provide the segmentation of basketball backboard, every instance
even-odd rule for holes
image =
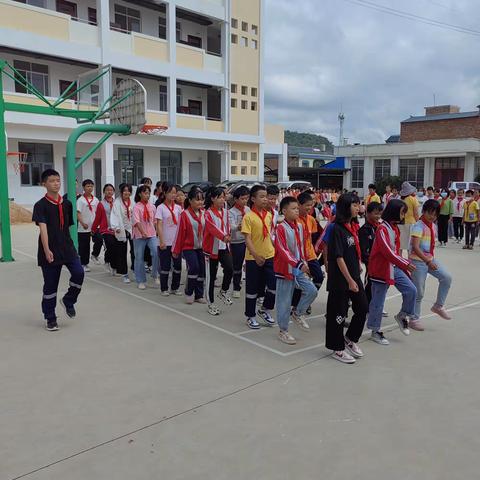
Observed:
[[[111,124],[116,125],[130,125],[130,134],[135,134],[141,132],[146,123],[146,112],[147,96],[145,88],[140,82],[132,78],[126,78],[117,84],[113,91],[110,104],[111,108],[109,115]]]
[[[107,99],[111,96],[112,84],[112,74],[111,65],[106,65],[85,72],[77,76],[77,83],[78,93],[77,106],[79,110],[99,110]]]

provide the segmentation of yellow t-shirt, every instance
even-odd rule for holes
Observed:
[[[380,198],[378,194],[374,193],[376,194],[371,195],[373,196],[367,195],[364,200],[365,206],[366,207],[367,207],[369,203],[373,202],[382,203]]]
[[[266,259],[274,258],[275,251],[270,234],[272,227],[272,215],[269,211],[264,219],[270,233],[264,238],[262,219],[254,212],[250,210],[243,218],[241,232],[244,234],[249,234],[257,254],[262,256]],[[246,260],[255,260],[247,248],[246,251]]]
[[[474,200],[469,203],[465,202],[464,207],[464,222],[471,223],[478,222],[479,220],[479,207],[478,203]]]
[[[407,211],[405,217],[405,224],[410,224],[412,225],[416,223],[415,216],[416,211],[418,214],[419,202],[417,198],[412,196],[407,196],[403,201],[406,203],[407,207]]]

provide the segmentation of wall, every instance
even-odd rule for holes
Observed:
[[[236,173],[228,172],[230,177],[234,179],[257,179],[260,173],[259,170],[259,164],[260,152],[259,145],[255,144],[239,143],[232,142],[230,145],[230,152],[237,152],[237,160],[231,159],[231,167],[237,167]],[[247,152],[247,161],[241,160],[241,152]],[[257,157],[257,161],[251,161],[251,153],[256,153]],[[241,171],[241,167],[247,167],[247,173],[242,175]],[[252,173],[252,167],[256,167],[256,173]]]
[[[77,4],[77,14],[78,18],[84,20],[88,20],[88,7],[96,9],[97,5],[95,0],[82,0],[78,1],[72,2]],[[56,11],[56,0],[45,0],[45,8]]]
[[[480,138],[480,116],[475,117],[463,118],[456,119],[401,123],[401,142],[407,142],[431,140],[470,138]]]

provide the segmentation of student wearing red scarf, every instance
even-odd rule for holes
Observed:
[[[74,222],[72,203],[67,199],[63,199],[59,193],[61,184],[59,173],[51,168],[42,172],[41,181],[47,191],[45,196],[37,202],[34,206],[32,219],[39,228],[40,232],[38,243],[38,264],[42,270],[44,280],[42,304],[42,310],[46,323],[46,330],[51,331],[58,331],[58,326],[56,312],[57,293],[62,267],[66,266],[71,275],[67,292],[60,301],[67,315],[73,319],[76,315],[75,307],[84,279],[84,271],[70,235],[69,228]]]
[[[340,195],[337,201],[336,208],[336,215],[328,245],[328,268],[327,287],[328,293],[326,321],[326,348],[334,351],[331,357],[343,363],[355,363],[355,358],[363,358],[363,353],[357,344],[362,334],[368,310],[368,304],[361,277],[361,254],[357,227],[352,225],[352,220],[358,216],[360,205],[360,198],[350,193]],[[352,303],[353,316],[345,336],[343,330],[349,307],[349,299]]]
[[[414,322],[421,327],[420,330],[424,329],[420,323],[421,309],[421,305],[424,295],[426,278],[429,273],[439,281],[436,300],[431,309],[431,311],[446,320],[451,320],[450,316],[444,307],[451,286],[452,278],[448,271],[441,265],[435,257],[435,250],[436,230],[435,223],[440,213],[440,205],[438,201],[432,200],[428,200],[423,205],[421,218],[414,226],[411,233],[412,237],[411,245],[410,258],[416,268],[412,275],[412,280],[417,289],[417,297],[415,305],[415,309]]]

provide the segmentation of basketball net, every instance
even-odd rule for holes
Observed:
[[[14,170],[16,175],[20,173],[24,173],[26,169],[28,153],[24,152],[7,152],[7,156],[10,157],[17,157],[17,161],[13,163]]]
[[[144,125],[139,133],[149,135],[164,134],[168,129],[168,127],[166,126],[149,124],[145,124],[147,125]]]

